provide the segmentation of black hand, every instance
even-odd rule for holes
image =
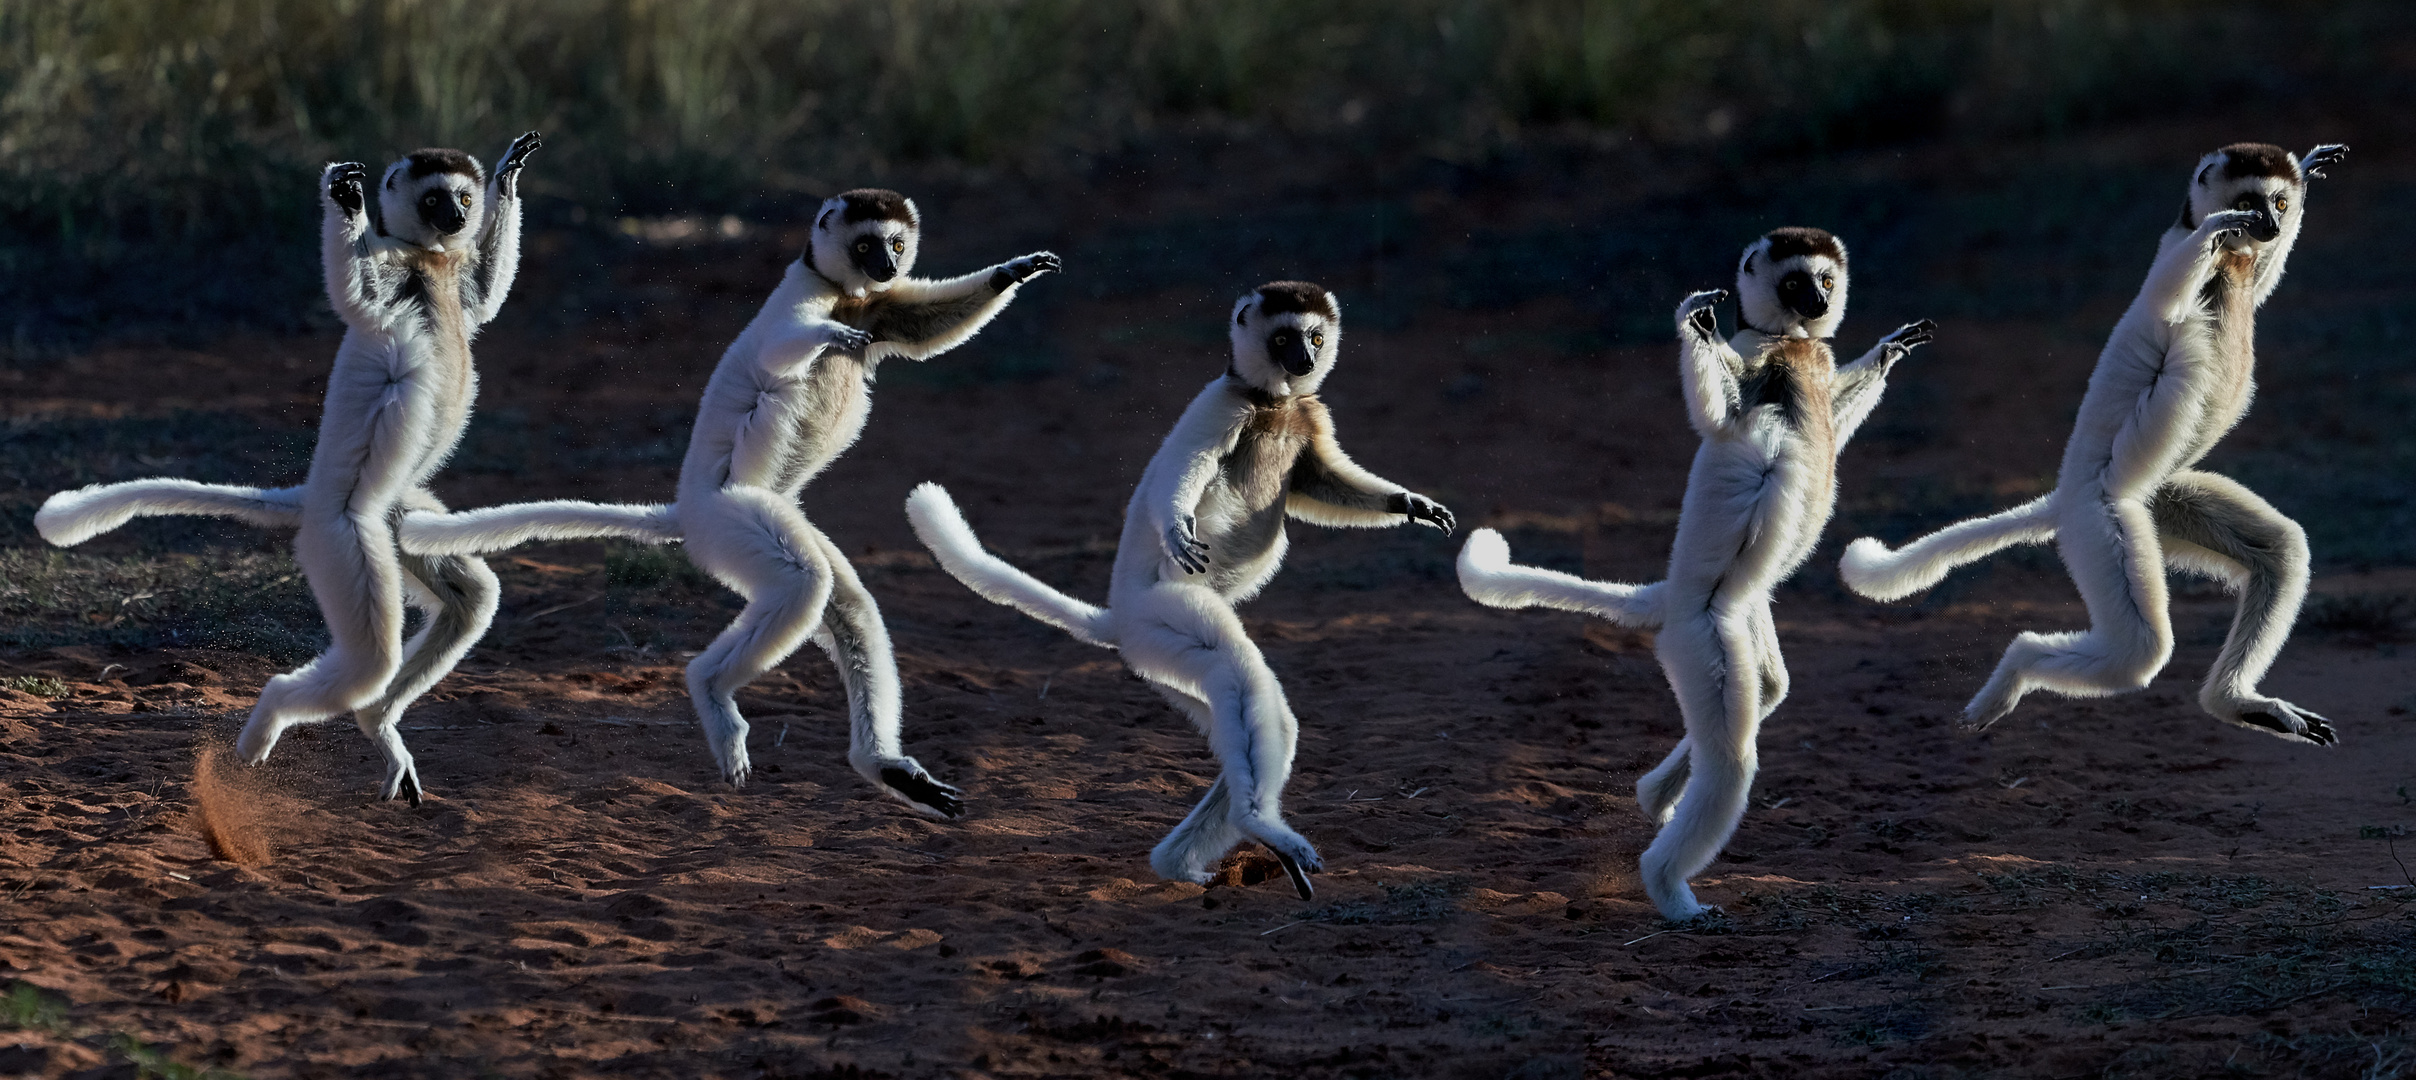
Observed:
[[[1690,302],[1700,301],[1700,305],[1694,308],[1687,316],[1689,327],[1705,337],[1716,337],[1716,317],[1715,306],[1728,298],[1728,291],[1723,289],[1701,291],[1688,298]]]
[[[1888,337],[1887,343],[1894,345],[1905,351],[1934,340],[1936,325],[1933,320],[1923,319],[1906,325]]]
[[[1209,567],[1207,546],[1197,537],[1195,519],[1187,516],[1168,529],[1168,553],[1180,567],[1188,573],[1205,573]]]
[[[2325,168],[2340,163],[2351,150],[2346,144],[2322,144],[2310,150],[2301,162],[2302,173],[2309,178],[2328,178]]]
[[[515,139],[497,167],[496,174],[500,190],[507,196],[516,194],[516,182],[518,173],[526,166],[529,156],[545,144],[541,132],[529,131]]]
[[[1449,510],[1433,500],[1415,493],[1401,492],[1391,496],[1388,508],[1391,512],[1400,513],[1414,521],[1435,527],[1449,535],[1456,527],[1456,517]]]
[[[348,214],[360,213],[364,208],[367,171],[363,163],[347,162],[332,166],[327,170],[324,182],[327,195],[332,201]]]
[[[853,327],[841,326],[830,332],[830,347],[844,353],[859,353],[874,343],[874,336],[867,332]]]

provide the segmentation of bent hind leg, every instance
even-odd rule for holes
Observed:
[[[428,615],[427,625],[405,645],[399,669],[377,701],[354,712],[357,725],[386,756],[386,772],[381,798],[404,798],[417,807],[423,798],[413,759],[399,735],[399,721],[409,705],[454,669],[492,622],[499,600],[499,582],[483,560],[465,556],[425,557],[405,554],[400,559],[406,578]]]
[[[1755,743],[1761,715],[1755,633],[1748,616],[1734,612],[1691,617],[1664,627],[1658,651],[1685,718],[1690,756],[1687,782],[1671,816],[1640,860],[1644,889],[1666,918],[1685,921],[1711,910],[1696,899],[1687,881],[1710,864],[1741,820],[1759,759]]]
[[[2144,688],[2169,659],[2173,646],[2163,557],[2155,525],[2146,506],[2134,500],[2114,499],[2097,503],[2095,516],[2083,523],[2059,522],[2058,545],[2072,580],[2082,596],[2092,624],[2088,631],[2050,634],[2021,633],[2008,648],[1991,678],[1965,709],[1965,724],[1983,728],[2010,712],[2029,691],[2043,689],[2071,696],[2095,697]]]
[[[709,747],[726,781],[742,787],[752,771],[745,743],[748,725],[734,702],[735,692],[777,665],[803,644],[821,619],[833,586],[833,575],[801,513],[789,502],[761,489],[733,489],[692,509],[683,501],[682,510],[690,557],[748,600],[742,612],[687,668],[688,688]]]
[[[403,597],[395,545],[385,522],[339,513],[308,518],[296,538],[295,553],[333,640],[328,650],[304,666],[268,680],[237,740],[237,754],[249,765],[263,762],[285,730],[296,724],[328,719],[371,704],[393,679],[400,665]]]
[[[901,691],[894,652],[875,601],[838,547],[809,524],[808,530],[820,548],[833,582],[830,597],[813,639],[831,659],[844,687],[850,718],[850,763],[861,775],[917,812],[945,819],[959,818],[964,811],[962,790],[934,778],[919,762],[901,751]]]
[[[1228,783],[1221,772],[1194,808],[1151,852],[1151,866],[1161,877],[1204,884],[1213,877],[1206,869],[1248,837],[1232,821]],[[1213,708],[1206,701],[1154,682],[1150,686],[1187,715],[1204,734],[1214,726]]]
[[[2209,473],[2186,471],[2177,473],[2150,503],[2157,526],[2175,549],[2174,563],[2210,572],[2227,581],[2239,595],[2237,611],[2225,643],[2200,692],[2202,708],[2222,721],[2287,739],[2321,745],[2335,745],[2338,736],[2326,718],[2256,689],[2283,647],[2307,592],[2311,558],[2303,529],[2235,480]]]

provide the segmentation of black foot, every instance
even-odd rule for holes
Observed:
[[[927,806],[950,820],[962,817],[964,806],[960,790],[940,782],[926,775],[892,767],[882,769],[881,776],[883,783],[919,805]]]
[[[422,805],[423,799],[421,790],[414,776],[406,774],[402,779],[397,792],[397,798],[407,800],[412,807],[416,808]]]
[[[1314,890],[1306,872],[1294,858],[1279,850],[1273,852],[1291,879],[1299,898],[1304,901],[1313,900]]]
[[[2320,746],[2333,746],[2338,744],[2338,734],[2325,717],[2309,712],[2301,712],[2299,716],[2304,725],[2303,729],[2295,727],[2286,719],[2265,711],[2244,711],[2239,715],[2243,723],[2288,737],[2302,740]]]

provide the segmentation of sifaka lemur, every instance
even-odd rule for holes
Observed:
[[[458,554],[491,553],[533,540],[613,536],[656,542],[683,540],[688,558],[748,600],[739,617],[688,665],[687,684],[710,750],[728,782],[742,786],[750,776],[746,721],[733,701],[736,691],[780,663],[810,638],[830,656],[844,686],[851,722],[850,763],[865,778],[920,813],[951,818],[962,814],[962,794],[901,751],[901,690],[894,653],[878,608],[839,547],[805,518],[797,502],[803,487],[858,438],[868,418],[874,370],[887,358],[925,359],[964,343],[1008,304],[1025,281],[1061,267],[1056,255],[1041,251],[962,276],[936,280],[910,277],[919,252],[921,214],[912,201],[892,191],[858,188],[826,200],[818,210],[807,248],[719,362],[705,389],[672,505],[623,505],[560,501],[504,505],[451,514],[411,514],[402,525],[407,549]]]
[[[1228,327],[1231,352],[1227,370],[1193,399],[1146,468],[1127,509],[1105,610],[1067,596],[984,551],[945,490],[928,482],[911,493],[906,508],[916,533],[948,572],[986,599],[1015,608],[1093,645],[1121,649],[1126,664],[1201,728],[1222,768],[1195,809],[1152,851],[1152,868],[1164,878],[1205,883],[1212,863],[1245,839],[1260,842],[1276,854],[1303,900],[1313,895],[1308,875],[1323,868],[1315,848],[1284,820],[1279,801],[1294,761],[1299,725],[1273,672],[1245,631],[1234,606],[1256,595],[1278,571],[1287,546],[1285,517],[1336,527],[1381,527],[1412,521],[1451,531],[1454,516],[1438,503],[1366,472],[1341,451],[1328,410],[1315,394],[1338,357],[1341,334],[1340,302],[1319,285],[1276,281],[1257,288],[1236,302]]]
[[[1603,583],[1510,563],[1507,543],[1492,529],[1475,530],[1463,547],[1458,569],[1465,592],[1481,603],[1504,608],[1547,607],[1584,613],[1657,633],[1656,654],[1677,698],[1687,734],[1663,762],[1637,782],[1639,805],[1662,828],[1642,858],[1643,887],[1665,917],[1680,921],[1705,912],[1687,882],[1711,862],[1741,821],[1758,761],[1757,730],[1789,691],[1771,610],[1771,592],[1809,558],[1834,507],[1838,454],[1880,399],[1890,368],[1935,331],[1927,319],[1901,327],[1853,363],[1838,367],[1827,341],[1843,318],[1849,285],[1843,244],[1824,230],[1782,227],[1747,248],[1736,277],[1742,327],[1729,342],[1718,339],[1714,309],[1724,291],[1696,292],[1677,308],[1681,379],[1690,421],[1702,439],[1688,479],[1666,580],[1645,585]]]
[[[295,554],[329,627],[332,644],[318,659],[267,682],[238,740],[238,753],[253,765],[265,759],[286,727],[350,713],[385,755],[384,797],[421,801],[421,785],[397,726],[403,710],[454,666],[483,632],[496,611],[499,585],[476,557],[405,553],[396,543],[395,522],[406,511],[443,509],[427,486],[463,434],[477,387],[469,343],[479,327],[495,318],[517,271],[521,218],[518,176],[543,139],[532,131],[514,140],[489,178],[475,158],[454,149],[423,149],[391,164],[374,184],[361,163],[330,164],[322,173],[322,259],[325,291],[346,329],[331,373],[318,438],[305,483],[294,488],[262,489],[164,479],[99,485],[52,496],[37,515],[37,527],[53,544],[74,545],[138,516],[184,514],[224,516],[296,530]],[[420,632],[403,639],[406,605],[429,614]]]
[[[2256,689],[2283,646],[2308,588],[2311,558],[2303,529],[2235,480],[2194,468],[2246,412],[2254,393],[2254,314],[2277,285],[2302,223],[2307,183],[2347,155],[2345,145],[2318,145],[2302,159],[2272,145],[2240,142],[2201,158],[2176,222],[2164,233],[2144,286],[2112,332],[2084,394],[2053,492],[2007,511],[1949,526],[1892,551],[1874,538],[1856,539],[1845,552],[1840,573],[1849,588],[1874,599],[1893,600],[1924,590],[1961,565],[2016,544],[2054,541],[2091,618],[2088,631],[2017,635],[1991,678],[1965,708],[1965,723],[1983,727],[2008,714],[2030,690],[2096,697],[2143,688],[2169,661],[2174,643],[2165,575],[2168,568],[2210,576],[2240,594],[2235,620],[2200,693],[2200,707],[2220,721],[2294,741],[2331,746],[2338,737],[2326,718]]]

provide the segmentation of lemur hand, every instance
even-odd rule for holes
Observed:
[[[327,197],[348,215],[362,212],[365,204],[365,191],[368,175],[365,165],[358,162],[330,164],[323,173],[323,184]]]
[[[1730,293],[1724,289],[1697,291],[1682,301],[1677,314],[1682,329],[1691,331],[1705,337],[1716,337],[1716,322],[1715,305],[1726,300]]]
[[[1413,492],[1403,492],[1392,495],[1388,509],[1392,512],[1404,514],[1412,521],[1435,527],[1449,535],[1456,528],[1456,518],[1447,508],[1431,499]]]
[[[1924,319],[1903,326],[1883,338],[1880,343],[1887,364],[1892,365],[1910,353],[1912,349],[1933,340],[1937,324],[1930,320]]]
[[[1197,537],[1196,520],[1192,515],[1185,515],[1166,531],[1165,545],[1168,556],[1187,573],[1197,574],[1206,572],[1209,567],[1209,547]]]
[[[2325,168],[2340,163],[2350,151],[2350,147],[2344,144],[2324,144],[2311,149],[2301,160],[2301,171],[2307,178],[2328,178]]]
[[[2234,237],[2248,234],[2249,230],[2263,223],[2266,217],[2262,211],[2248,210],[2228,210],[2208,214],[2201,224],[2200,231],[2210,237],[2210,244],[2219,245]]]
[[[835,324],[826,331],[827,345],[830,350],[845,353],[860,353],[874,343],[875,339],[869,332],[841,324]]]
[[[531,131],[523,134],[512,142],[496,168],[496,177],[500,191],[506,196],[516,195],[516,186],[518,174],[526,165],[529,156],[545,143],[540,132]]]
[[[1062,263],[1059,257],[1053,253],[1043,251],[1017,258],[1001,265],[994,270],[991,283],[995,291],[1002,291],[1013,285],[1018,285],[1042,274],[1062,270]]]

